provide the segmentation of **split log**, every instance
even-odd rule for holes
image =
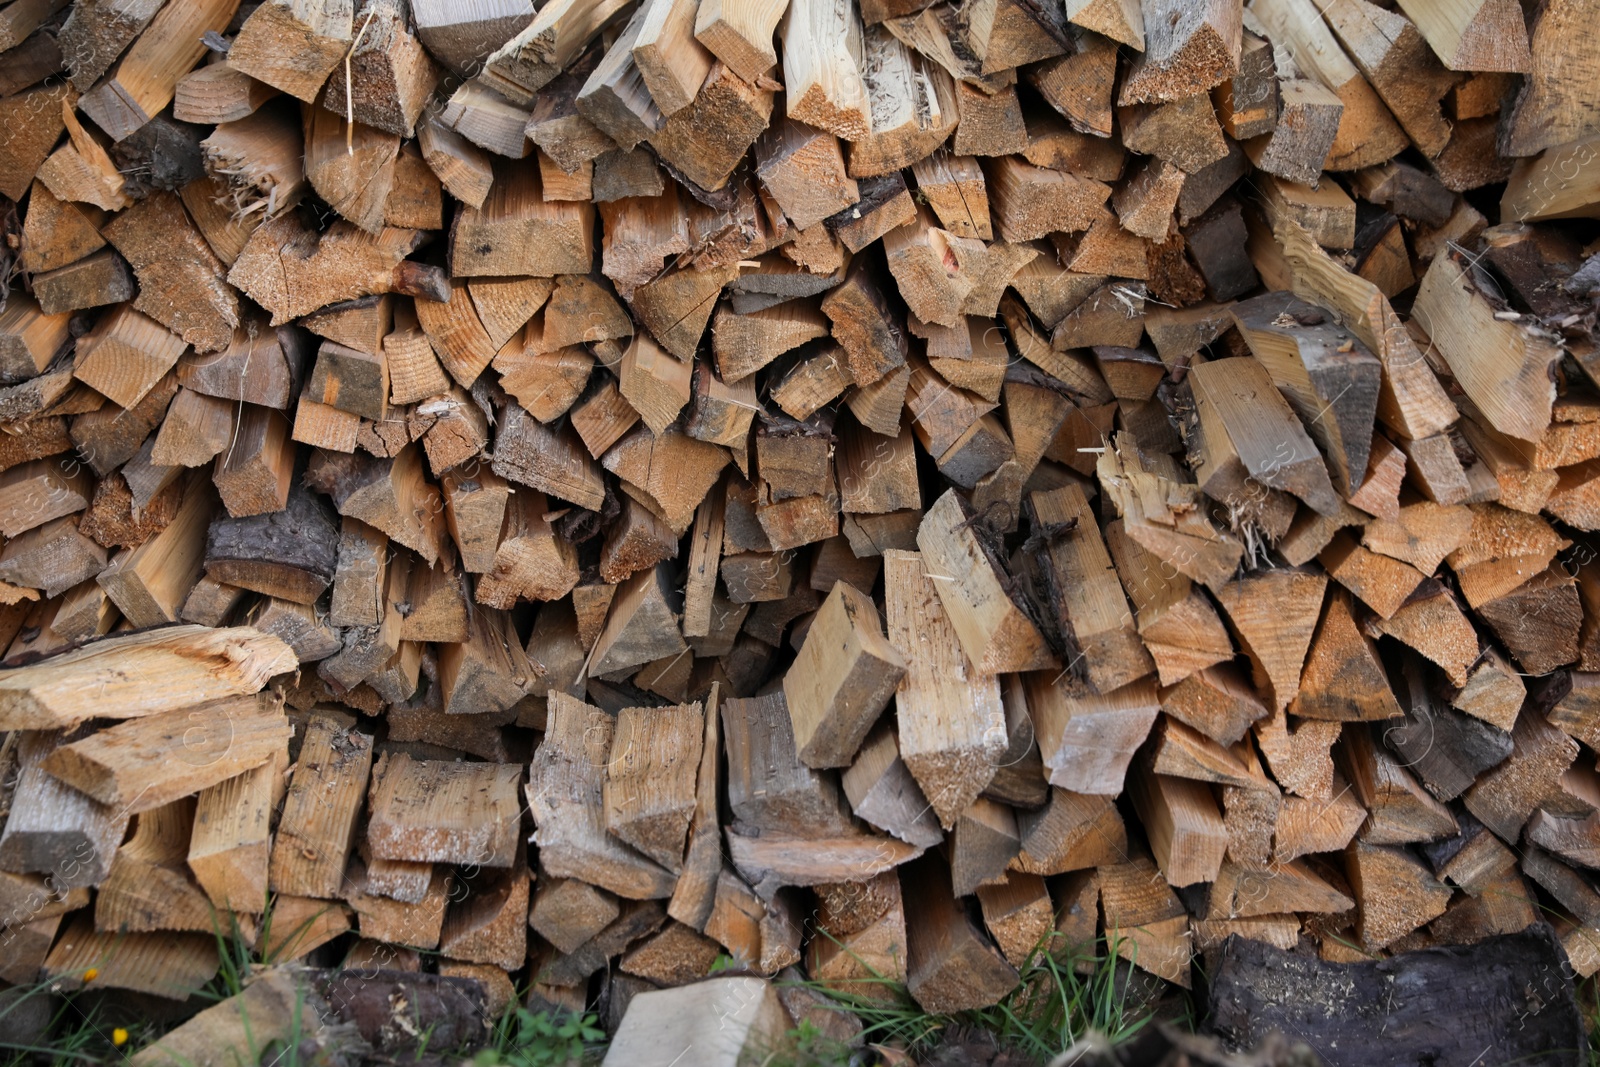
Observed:
[[[994,773],[993,762],[1007,746],[998,682],[990,675],[978,675],[965,653],[925,560],[918,553],[891,551],[884,554],[885,599],[889,642],[907,656],[906,672],[896,689],[901,755],[946,829],[954,825],[955,818],[987,785]]]
[[[606,769],[616,722],[603,712],[563,693],[551,692],[545,738],[537,753],[526,788],[542,864],[555,876],[581,878],[629,900],[671,896],[673,880],[669,874],[606,832],[603,794]]]

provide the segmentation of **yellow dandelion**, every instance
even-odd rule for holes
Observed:
[[[128,1040],[129,1035],[126,1029],[118,1027],[113,1030],[112,1035],[112,1041],[115,1047],[122,1047]]]
[[[91,967],[84,972],[83,977],[83,982],[92,982],[97,978],[99,973],[98,968]]]

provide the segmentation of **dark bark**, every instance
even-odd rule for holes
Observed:
[[[1222,947],[1212,974],[1209,1004],[1212,1027],[1233,1048],[1253,1046],[1275,1031],[1307,1044],[1331,1067],[1369,1067],[1376,1064],[1440,1067],[1511,1063],[1549,1067],[1584,1064],[1587,1044],[1583,1020],[1576,1003],[1567,960],[1550,927],[1541,923],[1522,933],[1491,938],[1472,945],[1425,949],[1378,961],[1349,964],[1333,963],[1233,936]]]

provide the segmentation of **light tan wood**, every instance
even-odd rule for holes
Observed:
[[[40,765],[49,773],[103,804],[135,814],[165,805],[271,760],[274,752],[287,745],[289,726],[276,699],[265,695],[228,698],[180,710],[133,719],[79,741],[59,747]]]
[[[1291,408],[1274,386],[1270,372],[1258,360],[1235,358],[1212,361],[1190,370],[1199,434],[1194,444],[1196,481],[1208,495],[1230,506],[1249,512],[1252,485],[1289,492],[1323,515],[1337,513],[1338,499],[1322,457]]]
[[[995,760],[1007,745],[999,687],[993,676],[979,674],[965,653],[923,556],[897,550],[884,553],[886,619],[889,642],[907,657],[907,670],[895,691],[901,756],[946,829],[993,777]]]
[[[353,4],[346,0],[330,4],[274,0],[259,7],[244,23],[228,55],[229,66],[305,101],[312,102],[326,80],[353,44]]]
[[[272,845],[269,821],[283,788],[288,755],[276,754],[261,766],[201,790],[196,803],[194,830],[188,844],[187,863],[198,884],[217,908],[256,915],[266,908],[269,862]]]
[[[620,393],[656,435],[660,434],[675,421],[691,398],[691,367],[664,350],[648,335],[642,332],[635,335],[618,367]]]
[[[881,635],[877,612],[871,600],[855,588],[842,582],[834,586],[807,632],[806,640],[783,682],[800,758],[812,767],[847,767],[907,670],[903,655]]]
[[[603,794],[605,772],[615,728],[615,720],[600,710],[562,693],[550,693],[546,733],[530,771],[527,793],[542,864],[556,876],[580,878],[630,900],[671,896],[673,876],[606,833]]]
[[[207,32],[223,32],[236,8],[226,0],[213,0],[177,8],[162,8],[102,82],[86,94],[80,105],[99,127],[118,140],[131,135],[171,103],[179,77],[193,67],[206,50],[200,39]]]
[[[1149,857],[1135,855],[1099,870],[1101,911],[1104,926],[1117,941],[1117,954],[1139,968],[1180,985],[1187,985],[1190,980],[1191,936],[1187,914]]]
[[[880,723],[861,745],[851,766],[842,775],[843,788],[855,814],[868,823],[912,845],[927,847],[937,844],[944,837],[938,819],[900,756],[894,729],[888,723]]]
[[[1258,746],[1274,777],[1286,790],[1311,799],[1325,800],[1333,793],[1335,781],[1330,749],[1340,736],[1342,726],[1337,722],[1304,720],[1291,730],[1284,711],[1280,710],[1256,722],[1253,728]]]
[[[1029,499],[1034,519],[1046,528],[1059,528],[1063,533],[1052,539],[1045,555],[1057,625],[1074,650],[1074,669],[1082,669],[1095,687],[1104,693],[1139,679],[1154,669],[1154,662],[1139,640],[1124,591],[1098,533],[1084,493],[1075,485],[1045,493],[1033,493]]]
[[[183,341],[156,322],[125,304],[96,324],[96,328],[79,342],[74,361],[73,375],[125,408],[132,408],[188,350]]]
[[[211,902],[184,871],[184,859],[195,811],[194,801],[182,799],[146,810],[137,818],[132,836],[119,848],[106,881],[98,888],[94,917],[99,928],[145,933],[156,930],[188,930],[204,932],[214,924]]]
[[[90,474],[75,464],[47,459],[36,459],[0,474],[0,530],[9,537],[15,537],[63,515],[71,515],[84,509],[90,501]]]
[[[970,528],[959,497],[952,491],[945,494],[926,515],[916,537],[928,575],[938,593],[944,611],[961,642],[963,651],[977,669],[989,673],[1042,669],[1056,665],[1056,659],[1036,627],[1006,591],[995,563],[987,556],[975,533]]]
[[[187,595],[199,577],[204,564],[207,527],[216,503],[209,483],[199,476],[191,476],[182,504],[170,525],[134,549],[124,549],[96,579],[122,613],[136,626],[144,627],[176,622]]]
[[[696,774],[694,808],[689,821],[681,870],[668,905],[668,914],[693,929],[709,932],[720,896],[724,870],[719,829],[721,682],[713,682],[705,702],[704,731],[701,738],[700,761]]]
[[[1114,445],[1099,454],[1096,472],[1130,539],[1158,558],[1168,560],[1183,575],[1217,590],[1229,580],[1243,554],[1243,545],[1213,525],[1198,508],[1199,488],[1179,481],[1175,468],[1139,453],[1137,442],[1126,430],[1118,432]]]
[[[1273,859],[1281,865],[1303,855],[1340,850],[1349,844],[1365,821],[1367,813],[1355,797],[1352,789],[1341,777],[1335,776],[1331,782],[1328,798],[1316,800],[1298,796],[1284,795],[1278,816],[1273,843]]]
[[[607,1067],[650,1062],[663,1048],[699,1048],[708,1067],[732,1067],[781,1039],[788,1022],[774,985],[754,976],[720,977],[672,989],[646,991],[635,996],[606,1054]]]
[[[1145,826],[1156,861],[1169,885],[1180,886],[1216,880],[1228,843],[1221,814],[1209,788],[1203,783],[1191,779],[1171,777],[1151,772],[1136,771],[1130,784],[1133,803]]]
[[[340,894],[374,755],[371,736],[345,727],[329,717],[313,715],[310,720],[292,776],[272,848],[269,869],[269,886],[275,893],[330,898]]]
[[[489,568],[477,585],[475,597],[478,603],[503,610],[510,609],[519,599],[554,600],[568,594],[579,581],[578,561],[573,547],[558,537],[545,517],[552,510],[544,494],[531,490],[514,494],[504,505],[504,525]]]
[[[207,934],[173,933],[122,934],[96,931],[86,912],[63,931],[45,962],[41,974],[66,988],[83,989],[85,973],[93,969],[99,987],[125,989],[175,1001],[184,1000],[198,991],[215,975],[219,961],[214,935]]]
[[[1341,747],[1342,763],[1358,799],[1369,812],[1368,820],[1362,830],[1361,841],[1374,845],[1397,844],[1433,840],[1454,834],[1458,829],[1456,819],[1442,803],[1427,792],[1407,770],[1363,727],[1350,727],[1345,733]]]
[[[1038,239],[1054,232],[1087,230],[1099,208],[1110,196],[1110,188],[1100,182],[1059,171],[1037,167],[1013,157],[1001,156],[990,161],[985,171],[997,228],[1004,240],[1015,243]]]
[[[507,710],[527,696],[535,670],[527,659],[508,614],[489,608],[479,608],[469,614],[461,641],[447,645],[439,654],[439,681],[444,712],[456,714],[490,714]]]
[[[696,782],[700,767],[705,727],[703,709],[698,703],[665,708],[626,708],[618,715],[602,793],[606,830],[675,874],[683,869],[685,839],[696,805]]]
[[[1341,48],[1317,7],[1299,0],[1252,0],[1251,9],[1277,44],[1284,46],[1305,77],[1313,78],[1340,98],[1343,108],[1338,131],[1324,164],[1331,170],[1355,169],[1383,162],[1406,147],[1407,137],[1381,100]]]
[[[206,466],[215,457],[222,454],[235,439],[235,405],[223,399],[204,395],[181,387],[168,408],[168,413],[156,435],[150,458],[157,466],[194,467]]]
[[[1356,842],[1345,853],[1345,871],[1358,907],[1357,933],[1368,950],[1382,947],[1443,913],[1452,891],[1437,882],[1420,863],[1401,850]]]
[[[1453,253],[1437,257],[1424,277],[1413,311],[1417,323],[1423,328],[1468,395],[1497,430],[1511,437],[1536,443],[1550,425],[1555,386],[1549,377],[1550,366],[1560,356],[1557,346],[1518,323],[1496,317],[1497,303],[1479,283],[1468,261]]]
[[[374,857],[419,862],[469,864],[493,869],[513,865],[518,845],[520,768],[514,765],[413,760],[403,752],[385,756],[374,770],[366,841]]]
[[[392,540],[414,550],[431,565],[439,557],[444,545],[442,505],[437,488],[427,482],[421,468],[422,451],[414,444],[404,447],[390,462],[323,452],[314,456],[303,478],[307,487],[329,493],[341,514],[356,518],[388,534]]]
[[[1529,70],[1531,62],[1527,32],[1522,12],[1517,6],[1491,0],[1477,0],[1456,4],[1439,3],[1434,0],[1408,0],[1400,7],[1413,21],[1445,66],[1453,70],[1518,72]]]
[[[1053,671],[1040,671],[1025,676],[1026,702],[1035,727],[1042,758],[1052,784],[1081,793],[1110,796],[1119,793],[1133,753],[1143,743],[1160,711],[1154,679],[1144,679],[1103,694],[1095,692],[1085,683]]]
[[[723,0],[702,1],[696,14],[694,30],[696,39],[740,77],[753,81],[775,65],[778,57],[773,44],[774,32],[789,6],[785,0],[765,0],[761,3],[728,3]]]

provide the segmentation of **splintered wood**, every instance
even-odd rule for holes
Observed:
[[[987,1007],[1014,989],[1034,947],[1103,949],[1180,986],[1233,933],[1341,961],[1508,932],[1548,915],[1585,975],[1600,967],[1600,445],[1600,64],[1585,4],[1358,0],[967,0],[474,0],[0,0],[0,731],[4,983],[83,981],[181,1000],[218,968],[210,931],[236,927],[282,959],[400,959],[551,1005],[634,1004],[608,1063],[678,1027],[671,991],[727,960],[746,974],[682,1002],[712,1004],[788,967],[837,990],[890,979],[933,1012]],[[737,1003],[740,1041],[788,1029],[770,990]]]

